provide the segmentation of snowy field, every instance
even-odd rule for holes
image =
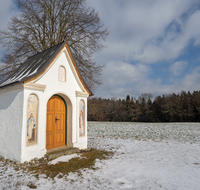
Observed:
[[[88,146],[92,148],[110,150],[114,152],[114,156],[110,159],[101,161],[97,160],[95,166],[99,168],[96,170],[87,169],[81,172],[83,176],[79,176],[76,172],[62,178],[55,178],[53,182],[51,179],[46,179],[41,175],[39,181],[30,174],[15,171],[10,167],[4,167],[0,165],[0,189],[30,189],[27,185],[32,183],[36,185],[38,189],[44,190],[55,189],[61,190],[62,189],[112,189],[163,190],[200,190],[200,123],[126,123],[89,122],[88,127]],[[59,160],[68,160],[76,155],[60,157]]]

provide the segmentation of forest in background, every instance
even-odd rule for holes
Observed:
[[[174,93],[161,96],[157,96],[154,100],[152,94],[148,93],[143,94],[137,98],[131,97],[127,95],[126,99],[118,99],[114,97],[110,99],[106,99],[94,97],[88,98],[88,121],[108,121],[131,122],[200,122],[200,91],[194,91],[193,93],[183,91],[177,94]]]

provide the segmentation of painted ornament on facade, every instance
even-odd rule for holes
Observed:
[[[26,130],[27,128],[26,133],[26,145],[32,145],[37,143],[37,124],[38,108],[38,100],[37,96],[32,94],[32,95],[29,96],[27,110],[27,125]]]
[[[80,137],[85,136],[85,104],[83,100],[81,100],[79,106],[79,135]]]

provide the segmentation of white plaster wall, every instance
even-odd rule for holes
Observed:
[[[46,90],[43,92],[41,91],[25,90],[24,101],[24,110],[28,109],[27,108],[27,103],[29,95],[32,93],[37,94],[39,101],[38,128],[38,141],[37,145],[34,145],[26,147],[26,141],[25,143],[26,135],[26,110],[23,115],[24,121],[23,119],[22,142],[22,161],[29,160],[35,157],[43,157],[46,152],[46,119],[47,103],[50,98],[55,94],[66,96],[69,98],[72,104],[72,141],[73,145],[80,148],[87,147],[87,138],[77,139],[77,112],[78,114],[77,106],[77,102],[76,91],[82,91],[74,74],[66,56],[66,52],[62,52],[58,58],[46,72],[40,77],[33,82],[40,84],[46,85]],[[66,82],[62,82],[58,81],[58,70],[61,65],[65,67],[66,71]],[[87,103],[87,98],[84,102]],[[78,141],[79,140],[79,144]]]
[[[3,93],[2,94],[0,89],[0,132],[0,155],[4,157],[12,160],[21,161],[21,138],[22,134],[21,129],[22,131],[23,110],[23,103],[24,93],[22,89],[21,90],[17,90],[9,92]]]

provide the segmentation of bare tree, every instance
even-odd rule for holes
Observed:
[[[6,49],[6,53],[1,60],[2,63],[0,69],[0,81],[1,81],[17,68],[27,57],[60,43],[61,42],[66,39],[71,50],[74,58],[81,73],[89,88],[94,88],[100,84],[101,84],[101,75],[104,64],[97,64],[92,58],[95,52],[102,50],[105,46],[101,42],[106,40],[108,33],[107,29],[102,25],[98,14],[94,10],[87,6],[85,0],[14,0],[19,10],[18,15],[13,17],[9,23],[7,29],[0,31],[0,42]]]

